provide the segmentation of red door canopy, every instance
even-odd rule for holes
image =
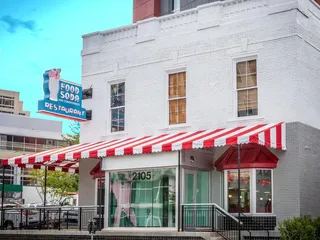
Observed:
[[[96,166],[90,171],[90,173],[93,177],[94,178],[100,178],[100,162],[98,162]],[[105,177],[105,173],[103,170],[101,174],[102,176],[103,179]]]
[[[273,154],[267,147],[256,144],[241,145],[240,156],[240,169],[253,168],[276,168],[279,160],[278,157]],[[217,159],[214,165],[218,171],[226,170],[231,169],[238,169],[238,151],[237,146],[231,146],[221,155],[219,159]]]

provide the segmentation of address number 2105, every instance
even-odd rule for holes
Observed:
[[[149,171],[145,172],[133,172],[133,180],[147,180],[151,179],[151,172]]]

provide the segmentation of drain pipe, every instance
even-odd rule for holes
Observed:
[[[241,204],[241,200],[240,196],[241,192],[240,187],[241,184],[240,179],[240,160],[241,162],[240,155],[240,146],[241,148],[240,144],[237,145],[238,151],[238,236],[240,240],[241,238],[241,227],[240,220]]]
[[[180,160],[181,156],[180,158],[181,154],[181,152],[179,149],[178,154],[178,195],[177,193],[178,201],[178,219],[177,217],[178,221],[178,232],[180,232],[182,228],[182,226],[180,226],[181,221],[180,219],[181,213],[180,215],[181,207],[181,198],[180,200],[181,194],[181,167],[180,163],[181,159]]]

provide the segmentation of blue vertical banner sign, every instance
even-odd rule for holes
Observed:
[[[86,109],[82,108],[82,86],[78,84],[64,80],[60,78],[61,69],[51,69],[46,71],[43,75],[43,83],[44,99],[38,101],[38,112],[41,113],[56,116],[58,117],[81,122],[86,121]]]

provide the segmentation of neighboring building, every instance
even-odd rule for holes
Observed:
[[[40,152],[51,149],[61,147],[63,143],[62,134],[62,122],[56,121],[32,118],[25,116],[21,116],[21,114],[12,114],[0,113],[0,159],[4,159],[21,155]],[[30,179],[29,173],[29,169],[22,169],[14,167],[6,167],[5,174],[5,179],[4,183],[7,184],[23,185],[23,190],[22,197],[25,201],[25,203],[38,203],[42,201],[35,187],[37,183]],[[0,177],[0,183],[2,183],[2,177]],[[29,115],[29,111],[24,113]],[[22,107],[22,102],[19,103]],[[0,171],[2,175],[2,170],[0,170]]]
[[[23,108],[23,103],[24,102],[20,101],[19,94],[20,96],[19,92],[17,92],[5,90],[0,89],[0,113],[4,113],[18,115],[26,116],[30,116],[30,112],[28,111],[24,111]]]

